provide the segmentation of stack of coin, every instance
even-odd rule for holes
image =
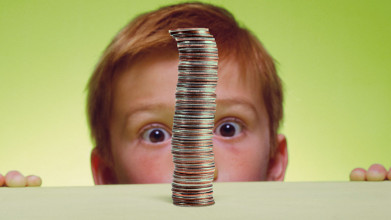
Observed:
[[[175,112],[172,133],[172,151],[175,168],[173,176],[172,191],[173,204],[180,206],[205,206],[214,204],[213,193],[213,184],[215,167],[212,141],[214,124],[214,118],[216,107],[215,101],[216,97],[215,90],[217,83],[218,51],[214,37],[210,34],[208,28],[183,28],[168,31],[176,41],[179,52],[178,81],[176,92],[176,99]]]

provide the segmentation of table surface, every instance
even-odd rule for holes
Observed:
[[[122,185],[91,186],[79,187],[66,187],[12,188],[0,187],[0,219],[371,219],[391,219],[391,180],[381,182],[251,182],[229,183],[214,183],[214,191],[215,205],[204,207],[180,207],[172,205],[170,184]]]

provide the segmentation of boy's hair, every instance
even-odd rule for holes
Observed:
[[[271,142],[271,154],[274,155],[279,124],[283,116],[283,108],[282,104],[283,98],[281,81],[277,75],[273,59],[267,52],[257,38],[247,30],[240,27],[230,12],[222,8],[208,4],[198,3],[185,3],[163,7],[155,11],[139,15],[119,32],[106,49],[90,79],[88,86],[88,102],[87,111],[92,137],[99,152],[106,157],[111,158],[109,124],[111,116],[113,85],[114,78],[126,68],[131,67],[132,60],[139,56],[156,50],[177,51],[176,43],[167,31],[171,29],[193,27],[207,27],[216,40],[220,60],[231,57],[238,62],[245,77],[250,74],[256,77],[260,82],[262,95],[268,116]]]

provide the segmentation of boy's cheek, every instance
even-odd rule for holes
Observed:
[[[263,146],[255,145],[249,141],[244,141],[236,143],[230,143],[224,140],[218,140],[214,139],[214,150],[216,167],[218,171],[218,175],[216,181],[258,181],[265,180],[266,176],[266,159],[262,149],[260,148]]]
[[[174,166],[171,153],[166,147],[162,149],[145,149],[141,147],[137,149],[123,154],[118,165],[116,173],[119,178],[120,183],[126,184],[133,183],[167,183],[172,181],[172,173]]]

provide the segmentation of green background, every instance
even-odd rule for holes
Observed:
[[[231,1],[218,0],[209,2],[223,6],[233,13],[240,22],[255,33],[278,62],[278,69],[285,86],[285,118],[282,130],[288,137],[289,160],[286,181],[346,181],[351,169],[360,166],[366,168],[373,163],[382,163],[388,168],[391,164],[391,116],[391,63],[391,1],[329,0],[315,1],[281,0]],[[72,0],[56,1],[28,0],[8,1],[0,0],[0,174],[16,168],[26,174],[39,174],[43,179],[45,186],[93,185],[88,157],[92,148],[87,125],[85,111],[86,83],[101,54],[114,35],[136,15],[176,1],[107,1],[80,1]]]

